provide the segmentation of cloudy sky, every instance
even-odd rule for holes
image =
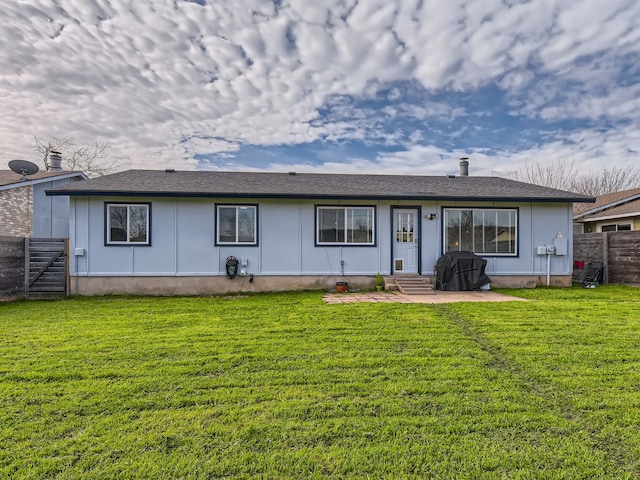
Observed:
[[[640,157],[640,1],[634,0],[48,0],[0,0],[0,169],[12,158],[33,159],[32,138],[72,137],[77,143],[109,142],[111,158],[121,161],[122,168],[152,168],[345,172],[446,174],[458,172],[458,157],[470,156],[472,174],[501,174],[529,162],[578,162],[587,170],[634,165]]]

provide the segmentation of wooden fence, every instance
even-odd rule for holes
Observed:
[[[26,298],[48,298],[65,297],[67,292],[67,276],[68,266],[67,262],[68,254],[68,243],[66,238],[29,238],[26,262],[29,266],[28,274],[29,278],[26,287]]]
[[[615,232],[579,234],[574,235],[574,249],[573,256],[574,260],[583,261],[587,264],[592,261],[604,262],[604,283],[610,283],[640,285],[640,231],[623,231]]]
[[[55,298],[67,296],[68,275],[67,252],[68,246],[67,239],[61,238],[29,238],[0,236],[0,296],[1,300],[24,298]]]
[[[14,237],[0,236],[0,299],[7,299],[23,297],[25,282],[24,276],[25,270],[25,239],[21,237]]]

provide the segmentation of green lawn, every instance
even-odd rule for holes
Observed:
[[[320,292],[209,298],[84,298],[62,301],[0,303],[0,478],[446,478],[640,478],[640,288],[603,286],[596,289],[542,289],[505,292],[530,298],[531,302],[434,304],[324,304]]]

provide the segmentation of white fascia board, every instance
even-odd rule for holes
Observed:
[[[636,217],[640,217],[640,212],[634,212],[636,213],[631,213],[615,215],[599,217],[591,219],[586,219],[580,221],[586,223],[588,223],[614,220],[619,219],[623,219]]]
[[[24,181],[19,180],[13,183],[6,185],[0,186],[0,191],[5,190],[27,186],[35,185],[37,184],[78,177],[82,178],[84,181],[88,178],[81,172],[69,172],[69,173],[53,176],[37,179],[30,180],[28,179]]]
[[[635,200],[640,199],[640,194],[636,194],[617,201],[608,203],[599,207],[590,209],[585,211],[574,217],[574,220],[581,220],[585,217],[595,214],[599,212],[625,204]]]

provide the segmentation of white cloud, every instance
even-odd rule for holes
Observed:
[[[414,130],[402,135],[393,121],[409,117],[424,122],[457,118],[467,111],[465,105],[450,104],[427,98],[422,105],[407,105],[399,88],[389,91],[387,110],[354,112],[356,102],[347,102],[340,109],[328,103],[339,97],[375,98],[379,90],[396,81],[416,82],[433,94],[455,91],[470,94],[483,85],[495,84],[509,94],[514,112],[546,120],[610,118],[638,123],[640,90],[636,84],[617,85],[625,68],[640,57],[640,3],[632,0],[549,0],[504,2],[500,0],[373,0],[366,2],[332,0],[271,2],[256,0],[205,3],[153,1],[33,0],[28,3],[7,2],[0,17],[0,42],[11,47],[0,49],[0,133],[7,158],[29,157],[31,138],[72,136],[76,142],[110,141],[112,156],[132,166],[154,165],[196,169],[194,155],[212,153],[231,155],[243,144],[262,145],[295,144],[323,140],[376,139],[383,144],[410,145],[404,155],[383,156],[373,161],[350,159],[354,169],[440,170],[459,153],[433,147],[428,136]],[[573,134],[579,139],[573,146],[594,162],[604,161],[600,151],[626,158],[623,134],[634,144],[633,127],[615,131],[587,130]],[[544,156],[557,146],[564,154],[565,146],[551,143],[529,151],[506,155],[506,163],[536,155]],[[477,160],[483,172],[502,159]],[[319,112],[327,107],[332,114],[325,119]],[[599,151],[592,143],[602,143]]]
[[[640,153],[640,131],[633,126],[603,134],[594,130],[586,130],[564,139],[552,140],[525,150],[513,151],[506,150],[495,152],[489,155],[481,149],[469,151],[465,150],[449,150],[429,145],[408,145],[405,151],[381,154],[374,160],[350,158],[347,163],[334,161],[330,159],[320,164],[310,165],[305,163],[293,164],[280,164],[275,162],[268,165],[268,170],[281,171],[291,170],[303,172],[360,173],[365,172],[434,175],[459,174],[459,157],[470,157],[470,174],[484,176],[505,176],[519,167],[537,162],[576,162],[584,172],[596,171],[616,165],[620,167],[626,165],[635,167],[637,158]]]

